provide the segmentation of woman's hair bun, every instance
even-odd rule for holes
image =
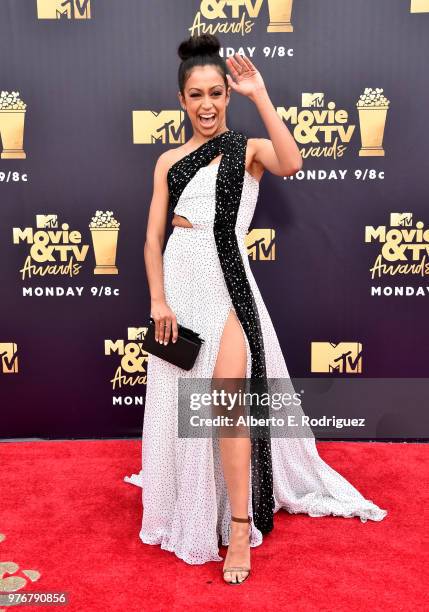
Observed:
[[[195,36],[191,36],[186,40],[182,41],[178,47],[177,51],[181,61],[178,68],[178,81],[180,92],[184,95],[185,84],[192,70],[197,66],[213,65],[220,73],[223,79],[226,89],[228,89],[227,68],[226,62],[219,52],[221,47],[219,39],[214,34],[202,34]]]
[[[193,56],[202,55],[209,55],[218,54],[220,47],[220,41],[214,34],[202,34],[197,36],[193,36],[179,44],[178,51],[177,50],[179,56],[183,61]]]

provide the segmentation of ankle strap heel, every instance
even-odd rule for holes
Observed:
[[[251,534],[252,530],[251,528],[252,518],[253,517],[249,516],[246,518],[242,518],[231,516],[231,521],[242,523],[248,523],[249,527],[249,542],[251,542]]]
[[[237,522],[244,523],[248,523],[250,524],[252,519],[251,518],[249,515],[247,518],[242,518],[231,516],[231,520]]]

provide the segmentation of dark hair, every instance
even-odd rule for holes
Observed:
[[[183,94],[186,81],[193,67],[207,65],[214,65],[218,67],[225,83],[226,88],[228,88],[227,71],[227,67],[225,61],[219,54],[220,42],[216,36],[211,34],[202,34],[198,36],[192,36],[180,43],[177,52],[182,61],[179,66],[178,73],[178,80],[180,92]]]

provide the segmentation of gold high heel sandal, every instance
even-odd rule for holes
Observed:
[[[243,583],[249,576],[251,571],[250,567],[238,566],[233,567],[228,567],[223,569],[223,575],[227,572],[248,572],[244,579],[240,580],[232,581],[227,581],[224,577],[224,582],[231,585],[238,585]],[[249,543],[251,540],[251,517],[249,516],[246,518],[238,518],[231,515],[231,520],[236,522],[247,523],[249,524]]]

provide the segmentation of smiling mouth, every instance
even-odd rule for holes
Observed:
[[[202,125],[207,126],[211,126],[213,125],[215,121],[216,115],[215,113],[203,113],[198,115],[200,121]]]

